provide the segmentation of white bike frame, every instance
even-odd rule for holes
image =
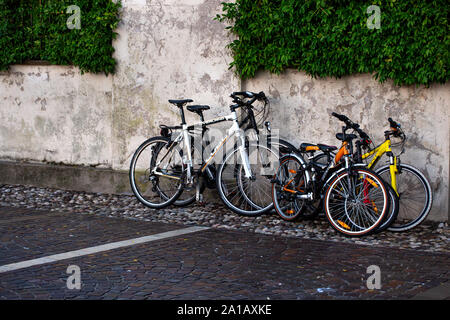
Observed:
[[[238,147],[244,169],[245,177],[250,178],[252,177],[252,173],[249,159],[247,151],[245,147],[245,135],[240,128],[236,111],[232,111],[230,115],[224,116],[201,122],[199,122],[193,125],[183,124],[181,130],[173,140],[175,144],[184,141],[184,144],[187,156],[187,159],[182,159],[183,163],[187,165],[187,182],[192,183],[194,176],[192,175],[193,161],[192,163],[191,142],[189,128],[201,127],[225,121],[233,121],[231,127],[227,130],[227,134],[214,149],[208,158],[204,163],[201,169],[202,174],[205,171],[208,165],[214,158],[216,154],[223,146],[228,139],[235,135],[236,135],[238,142]],[[161,162],[165,157],[163,157],[155,166],[153,170],[153,174],[158,175],[165,175],[156,171]]]

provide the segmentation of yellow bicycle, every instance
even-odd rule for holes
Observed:
[[[405,231],[413,228],[423,222],[431,210],[432,204],[432,190],[428,181],[422,172],[411,165],[400,162],[400,156],[404,151],[404,145],[406,141],[406,136],[401,128],[401,125],[389,118],[390,130],[384,132],[385,140],[382,144],[374,148],[370,148],[372,141],[362,130],[356,130],[360,135],[361,139],[357,148],[367,148],[370,150],[365,153],[359,153],[361,160],[365,160],[373,156],[367,167],[373,169],[385,154],[389,159],[389,164],[378,168],[373,171],[377,172],[385,181],[389,181],[399,198],[399,211],[396,220],[389,226],[388,230],[393,231]],[[400,138],[401,152],[397,157],[392,151],[391,137]]]

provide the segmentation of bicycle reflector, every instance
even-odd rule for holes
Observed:
[[[337,220],[338,223],[344,228],[348,230],[350,230],[350,227],[344,222],[340,220]]]

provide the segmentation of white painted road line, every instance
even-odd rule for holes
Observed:
[[[143,237],[127,240],[110,243],[78,250],[68,252],[25,261],[9,264],[8,265],[0,266],[0,273],[2,273],[17,270],[58,261],[97,253],[125,247],[154,241],[174,237],[181,235],[187,234],[209,229],[208,227],[203,227],[195,226],[193,227],[185,228],[176,230]]]

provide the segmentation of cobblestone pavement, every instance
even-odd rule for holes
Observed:
[[[362,245],[354,243],[320,240],[211,228],[206,230],[151,242],[6,272],[0,274],[0,299],[261,299],[265,300],[288,299],[407,299],[441,285],[449,280],[448,268],[450,260],[449,253]],[[186,225],[133,220],[120,217],[114,218],[92,214],[76,214],[68,212],[5,207],[0,207],[0,267],[6,264],[84,248],[116,241],[157,234],[168,231],[185,229]],[[82,286],[80,290],[70,290],[65,286],[69,275],[65,272],[70,264],[80,266]],[[368,290],[366,282],[369,276],[366,268],[371,265],[378,265],[381,271],[381,290]]]
[[[449,244],[450,232],[447,223],[425,223],[407,232],[400,233],[386,232],[357,239],[344,237],[334,231],[323,216],[313,221],[286,222],[278,218],[274,212],[255,218],[238,216],[219,203],[210,203],[205,206],[191,206],[183,208],[171,207],[161,210],[155,210],[144,207],[133,195],[116,195],[93,193],[66,191],[48,188],[41,188],[22,186],[2,185],[0,189],[0,205],[7,206],[44,209],[54,212],[65,212],[97,215],[111,217],[121,217],[137,220],[188,225],[192,224],[212,227],[217,229],[240,230],[251,233],[275,235],[295,238],[325,240],[381,247],[406,248],[431,252],[443,252],[450,253]]]

